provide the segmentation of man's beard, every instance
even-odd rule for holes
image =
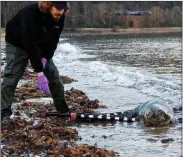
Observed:
[[[62,15],[55,15],[57,16],[52,16],[53,18],[56,22],[59,21]]]

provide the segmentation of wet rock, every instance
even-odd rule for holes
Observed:
[[[5,130],[10,129],[13,127],[13,120],[8,116],[6,117],[4,117],[1,121],[1,130]]]
[[[93,138],[95,138],[95,135],[90,136]]]
[[[169,138],[165,139],[161,139],[161,143],[169,143],[174,141],[173,138]]]
[[[102,138],[107,139],[107,136],[106,135],[102,135]]]
[[[154,143],[158,141],[157,139],[149,138],[148,137],[147,141]]]
[[[41,119],[36,119],[38,120],[35,120],[32,126],[28,126],[29,129],[41,129],[39,128],[43,127],[43,123]]]
[[[63,82],[63,84],[69,84],[73,82],[78,82],[78,81],[67,76],[60,76],[60,77]]]
[[[91,153],[87,152],[88,153],[83,154],[83,157],[91,157]]]

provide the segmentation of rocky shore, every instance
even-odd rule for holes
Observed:
[[[70,121],[70,118],[50,117],[45,117],[45,113],[48,111],[56,111],[50,95],[44,94],[37,90],[36,81],[36,76],[29,64],[25,72],[21,81],[25,82],[17,87],[14,98],[14,102],[12,106],[13,114],[11,117],[15,120],[11,128],[7,127],[1,128],[1,152],[2,156],[30,156],[32,157],[37,156],[60,157],[114,157],[119,156],[118,153],[111,150],[107,150],[103,148],[99,148],[95,145],[91,146],[87,144],[78,145],[77,142],[83,138],[78,136],[78,131],[71,126],[76,126],[77,122]],[[83,113],[96,113],[95,109],[101,107],[103,108],[107,106],[100,104],[99,100],[92,100],[82,91],[73,88],[65,91],[65,97],[68,104],[72,112]],[[71,83],[74,81],[78,81],[66,76],[60,76],[65,85],[67,83]],[[5,65],[5,57],[1,64]],[[47,98],[47,101],[41,101]],[[32,100],[36,98],[36,102]]]

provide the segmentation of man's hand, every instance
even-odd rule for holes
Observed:
[[[43,73],[44,72],[39,72],[41,73],[37,73],[37,77],[38,85],[39,89],[46,94],[49,94],[50,92],[48,84],[48,81],[46,77]]]

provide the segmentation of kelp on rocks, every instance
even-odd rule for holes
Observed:
[[[61,141],[65,140],[69,141],[76,140],[77,138],[78,132],[74,129],[63,126],[58,126],[54,123],[52,119],[48,119],[40,121],[41,125],[40,126],[36,128],[32,128],[31,126],[33,125],[33,121],[28,122],[24,120],[19,118],[15,118],[14,123],[14,124],[11,129],[6,130],[2,130],[1,135],[1,142],[3,143],[7,143],[9,146],[6,147],[2,150],[10,154],[14,154],[18,155],[24,153],[28,151],[35,154],[39,154],[45,151],[45,149],[51,151],[56,151],[56,148],[59,147]],[[63,120],[57,119],[57,123],[64,123]]]
[[[101,105],[97,99],[93,100],[90,100],[87,95],[83,92],[79,90],[72,88],[70,90],[66,90],[65,93],[65,98],[67,103],[71,109],[73,111],[79,113],[93,113],[95,112],[90,110],[92,109],[95,109],[101,107],[106,107],[105,105]],[[28,83],[30,84],[26,84],[16,89],[15,96],[16,101],[20,101],[25,100],[29,98],[34,98],[47,97],[51,97],[51,95],[49,94],[45,94],[41,92],[41,91],[37,89],[36,84],[37,83]]]
[[[76,140],[79,139],[78,133],[76,129],[69,128],[75,124],[67,119],[57,117],[53,117],[45,118],[44,115],[46,111],[53,110],[54,106],[53,104],[46,104],[35,102],[22,102],[17,109],[26,113],[31,119],[28,121],[20,117],[15,117],[14,123],[10,129],[6,129],[1,131],[1,142],[8,146],[3,147],[1,151],[8,156],[14,155],[19,156],[23,154],[34,154],[36,155],[41,154],[44,156],[57,156],[61,155],[71,157],[79,156],[77,157],[84,156],[92,157],[96,156],[101,157],[114,157],[118,155],[113,151],[109,151],[101,148],[97,148],[97,146],[81,145],[76,145]]]
[[[98,148],[96,145],[90,146],[86,144],[82,145],[77,145],[76,141],[80,139],[80,138],[76,129],[70,128],[75,124],[67,118],[51,117],[45,117],[45,113],[48,111],[54,111],[55,107],[53,103],[46,103],[26,101],[26,99],[33,98],[51,97],[51,95],[42,93],[38,90],[36,85],[35,74],[31,70],[27,70],[24,74],[24,79],[33,79],[33,81],[20,87],[16,89],[15,95],[15,99],[19,104],[16,109],[15,114],[20,116],[15,117],[13,124],[10,129],[1,129],[1,141],[5,146],[2,147],[1,152],[4,156],[25,156],[36,155],[52,157],[62,156],[67,157],[114,157],[119,155],[116,152],[107,150],[102,148]],[[65,98],[68,105],[72,112],[83,113],[96,113],[95,109],[101,107],[106,107],[105,105],[101,105],[97,99],[91,101],[88,97],[83,91],[72,88],[69,90],[65,91]],[[66,77],[66,82],[70,83],[75,80]],[[24,119],[23,114],[25,114],[30,120]]]

